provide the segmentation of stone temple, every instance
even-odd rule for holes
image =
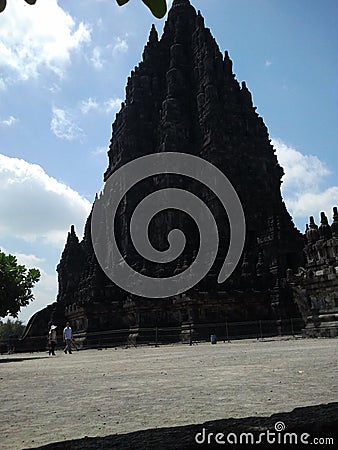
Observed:
[[[185,232],[187,240],[186,248],[177,259],[166,265],[142,260],[134,249],[128,230],[131,215],[139,201],[151,191],[178,185],[199,195],[212,211],[222,238],[215,263],[206,277],[187,292],[166,299],[152,299],[134,296],[116,286],[104,273],[96,260],[91,239],[91,215],[87,221],[81,242],[72,226],[57,269],[59,286],[57,301],[32,317],[26,329],[26,336],[33,336],[51,321],[62,324],[68,319],[79,341],[85,342],[89,335],[99,331],[116,330],[138,337],[144,327],[176,327],[177,340],[184,340],[187,329],[198,325],[223,323],[270,320],[275,324],[273,332],[281,332],[283,319],[302,317],[310,335],[334,335],[337,331],[338,302],[337,277],[338,213],[334,210],[334,221],[331,227],[323,213],[319,229],[312,219],[305,236],[296,229],[283,201],[280,188],[283,170],[279,165],[264,122],[257,112],[245,82],[239,84],[232,70],[232,62],[227,51],[222,53],[200,13],[195,11],[188,0],[174,0],[160,40],[153,25],[139,65],[132,71],[127,83],[125,100],[112,126],[112,136],[108,153],[109,161],[104,180],[127,162],[144,155],[160,152],[184,152],[198,156],[210,162],[223,172],[234,186],[242,204],[246,222],[246,241],[241,259],[232,275],[223,283],[217,284],[217,275],[226,254],[230,235],[227,215],[212,192],[189,180],[176,176],[154,176],[129,191],[121,203],[117,212],[115,232],[121,254],[135,270],[153,277],[167,277],[185,270],[195,258],[199,241],[196,227],[186,214],[167,209],[154,218],[149,228],[150,239],[155,249],[166,249],[168,232],[175,227]],[[96,202],[105,202],[103,194]],[[206,327],[205,334],[210,334],[210,328]]]

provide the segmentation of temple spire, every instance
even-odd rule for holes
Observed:
[[[230,59],[228,51],[226,50],[224,53],[224,58],[223,63],[224,71],[227,76],[229,76],[233,77],[232,68],[232,60]]]
[[[313,243],[317,241],[319,236],[318,233],[318,227],[315,222],[313,216],[310,216],[309,227],[306,233],[306,236],[309,243]]]
[[[156,28],[154,24],[152,24],[152,25],[149,36],[148,42],[153,44],[158,42],[158,34]]]
[[[253,107],[252,96],[247,86],[245,81],[242,81],[242,87],[241,91],[244,104],[249,107]]]
[[[331,228],[328,223],[328,220],[324,212],[321,212],[321,225],[320,225],[318,230],[319,232],[320,238],[325,240],[330,239],[332,235],[331,230]]]
[[[152,63],[152,59],[155,57],[156,59],[158,44],[158,34],[154,24],[153,24],[150,31],[148,41],[145,47],[144,46],[143,57],[143,61]]]
[[[337,207],[334,207],[333,210],[333,222],[331,226],[331,229],[333,237],[337,237],[338,239],[338,211]]]

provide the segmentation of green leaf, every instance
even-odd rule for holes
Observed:
[[[148,6],[154,16],[158,18],[163,18],[167,11],[167,7],[166,0],[142,0],[145,5]]]
[[[6,7],[6,0],[0,0],[0,12],[4,11],[5,7]]]
[[[6,255],[0,251],[0,317],[4,317],[9,314],[16,317],[22,306],[27,306],[34,297],[33,296],[32,289],[35,283],[39,281],[40,277],[40,272],[36,269],[28,269],[23,265],[18,265],[16,257],[12,255]]]

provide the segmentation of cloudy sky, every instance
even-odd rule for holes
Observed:
[[[106,154],[111,136],[111,125],[124,97],[126,80],[134,66],[139,62],[152,23],[162,32],[164,20],[154,19],[140,0],[132,0],[122,8],[113,0],[38,0],[35,6],[29,6],[22,0],[10,0],[0,18],[0,248],[17,256],[21,263],[41,269],[42,280],[34,289],[36,300],[18,316],[25,322],[36,311],[55,300],[57,288],[56,269],[70,225],[75,224],[78,235],[82,236],[84,223],[95,195],[102,188],[102,175],[107,166]],[[200,9],[221,50],[228,50],[233,62],[237,80],[246,80],[258,112],[263,117],[277,151],[280,163],[284,168],[283,196],[298,228],[303,231],[309,215],[314,215],[318,221],[319,212],[324,209],[331,218],[331,207],[338,204],[337,155],[338,84],[337,37],[338,3],[334,0],[311,1],[303,0],[190,0],[196,9]]]

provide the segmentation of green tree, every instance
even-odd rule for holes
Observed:
[[[158,18],[163,18],[166,13],[167,9],[167,5],[166,0],[142,0],[142,1],[151,11],[154,16]],[[6,5],[6,0],[0,0],[0,12],[1,12],[5,9]],[[121,6],[129,2],[129,0],[116,0],[116,1],[120,7]],[[24,0],[31,5],[35,4],[37,0]]]
[[[0,320],[0,340],[7,341],[11,336],[20,337],[23,333],[25,326],[20,320],[15,320],[7,319],[6,323]]]
[[[16,257],[12,255],[7,255],[0,251],[0,317],[4,317],[10,315],[16,318],[21,308],[28,305],[30,301],[34,299],[32,289],[35,283],[38,282],[40,278],[40,274],[39,270],[34,268],[28,269],[23,265],[18,265]]]

